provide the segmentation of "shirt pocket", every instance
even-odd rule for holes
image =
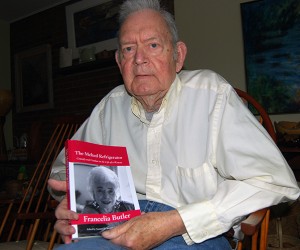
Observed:
[[[217,188],[217,174],[214,168],[205,163],[201,166],[196,168],[185,168],[177,166],[176,172],[178,185],[178,200],[179,204],[188,204],[205,200],[209,200],[213,197],[216,192]]]

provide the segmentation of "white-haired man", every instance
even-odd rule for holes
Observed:
[[[127,147],[135,185],[140,202],[140,207],[145,213],[103,233],[100,238],[80,240],[75,243],[63,245],[60,249],[173,249],[218,249],[223,250],[231,248],[223,235],[244,216],[258,209],[286,201],[298,199],[299,189],[292,172],[277,147],[267,133],[244,105],[231,86],[221,77],[215,73],[207,70],[191,71],[181,71],[187,51],[185,44],[178,39],[176,27],[171,15],[160,9],[158,0],[126,0],[121,8],[120,15],[121,24],[118,38],[119,46],[116,57],[124,82],[124,86],[119,86],[108,94],[94,110],[90,117],[77,132],[74,138],[102,144],[119,145]],[[68,236],[75,231],[68,223],[68,219],[77,219],[77,214],[67,210],[65,198],[56,211],[57,220],[56,227],[68,244]],[[64,177],[63,154],[53,169],[49,184],[52,189],[65,190],[65,183],[52,180]]]

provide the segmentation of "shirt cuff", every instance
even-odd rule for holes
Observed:
[[[189,237],[188,233],[183,234],[182,236],[185,241],[187,245],[193,245],[195,242]]]
[[[177,212],[178,211],[184,223],[185,227],[187,231],[187,235],[183,235],[184,238],[187,244],[191,244],[192,242],[199,243],[211,238],[215,237],[225,232],[225,230],[221,223],[218,219],[214,206],[208,201],[204,202],[191,204],[177,208]]]

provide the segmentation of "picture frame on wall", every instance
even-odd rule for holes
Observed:
[[[15,85],[16,107],[16,112],[22,112],[35,111],[45,109],[53,108],[53,94],[52,71],[51,48],[50,44],[46,44],[15,54]]]
[[[299,44],[300,38],[300,20],[298,11],[300,8],[300,0],[259,0],[249,2],[241,3],[242,27],[243,33],[245,64],[247,92],[255,98],[267,111],[270,114],[300,113],[300,48]]]
[[[79,58],[79,49],[95,47],[95,53],[101,52],[105,50],[113,50],[117,48],[117,39],[116,39],[118,28],[118,13],[122,0],[83,0],[66,6],[66,20],[67,24],[68,46],[73,52],[73,59]]]

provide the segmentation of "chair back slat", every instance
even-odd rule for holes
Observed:
[[[47,181],[49,178],[52,166],[58,155],[63,148],[66,140],[72,137],[82,123],[83,119],[69,118],[65,120],[60,118],[53,131],[53,132],[39,160],[27,186],[22,199],[18,201],[14,199],[7,203],[8,210],[7,211],[5,221],[3,219],[0,229],[0,236],[3,237],[2,234],[4,227],[10,228],[8,235],[6,239],[0,239],[3,241],[18,241],[26,239],[27,243],[26,249],[32,249],[34,241],[37,239],[47,241],[53,241],[55,237],[50,237],[51,232],[55,235],[57,234],[53,229],[53,224],[55,220],[54,210],[51,206],[51,197],[47,189]],[[9,216],[12,222],[9,226],[7,224]],[[14,205],[16,209],[14,210],[16,214],[12,215]],[[49,243],[53,245],[54,242]]]

